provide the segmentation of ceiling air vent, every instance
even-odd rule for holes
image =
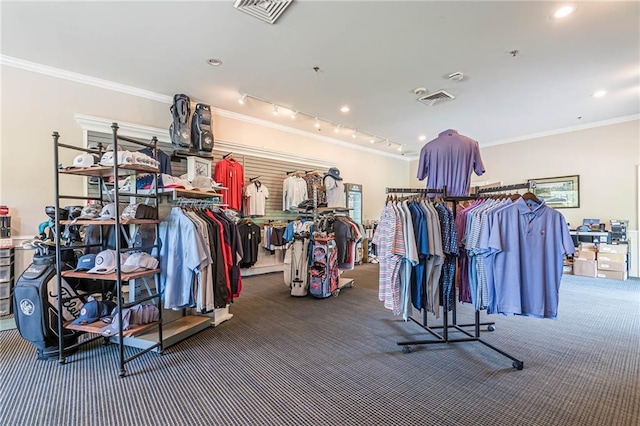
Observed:
[[[294,0],[236,0],[234,4],[235,8],[268,23],[273,24],[293,1]]]
[[[429,106],[433,106],[435,103],[448,100],[455,99],[455,97],[449,93],[443,90],[440,90],[417,98],[417,101]]]

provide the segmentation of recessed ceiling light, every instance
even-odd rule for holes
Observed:
[[[574,6],[563,6],[554,12],[553,17],[553,18],[558,19],[564,18],[568,16],[573,13],[576,9]]]
[[[212,58],[207,60],[207,63],[212,66],[218,66],[222,65],[222,61],[220,59],[216,58]]]
[[[421,141],[427,140],[426,139],[426,135],[421,135],[417,138]]]
[[[374,136],[370,138],[369,141],[372,145],[373,144],[375,143],[375,136]]]
[[[342,106],[340,109],[341,112],[346,113],[350,111],[350,108],[349,107],[345,105],[346,106]]]
[[[598,98],[604,97],[607,93],[607,91],[605,90],[597,90],[599,91],[595,91],[592,95],[593,97]]]

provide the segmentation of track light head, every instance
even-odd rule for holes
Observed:
[[[244,105],[246,101],[247,97],[247,94],[241,94],[243,95],[239,98],[238,102],[242,105]]]

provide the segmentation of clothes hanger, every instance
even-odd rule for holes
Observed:
[[[522,198],[526,201],[532,201],[536,203],[537,204],[541,204],[541,202],[538,198],[533,192],[529,191],[525,192],[527,193],[522,194]]]

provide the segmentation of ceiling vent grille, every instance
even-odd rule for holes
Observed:
[[[433,106],[435,103],[444,101],[449,100],[455,99],[455,97],[449,93],[443,90],[440,90],[417,98],[417,101],[429,106]]]
[[[272,24],[277,20],[284,11],[294,0],[235,0],[234,7],[239,10],[255,17],[265,22]]]

